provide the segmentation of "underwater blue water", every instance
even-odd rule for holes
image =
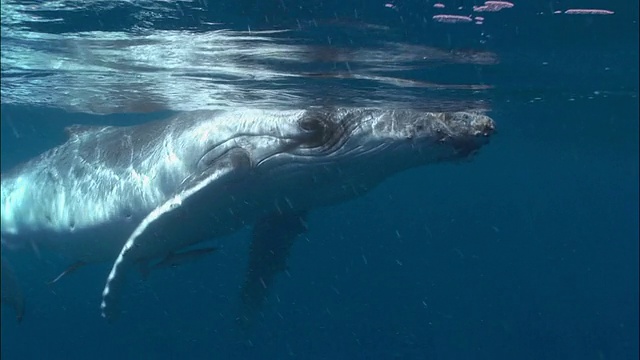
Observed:
[[[2,308],[1,355],[3,359],[590,359],[637,359],[639,330],[638,249],[639,226],[638,85],[638,3],[623,1],[566,1],[514,2],[514,8],[486,14],[484,25],[434,23],[434,1],[268,1],[210,2],[180,3],[177,14],[159,13],[148,29],[188,29],[190,38],[210,30],[205,23],[223,22],[231,30],[292,28],[297,30],[273,41],[287,44],[374,50],[384,42],[406,45],[401,53],[424,52],[423,45],[450,53],[460,50],[492,53],[500,60],[490,65],[476,60],[459,65],[453,57],[422,66],[414,61],[392,60],[388,50],[377,59],[403,65],[391,76],[423,83],[490,85],[485,89],[445,89],[427,86],[407,87],[369,78],[362,81],[352,78],[247,80],[236,86],[286,93],[321,102],[356,104],[374,97],[377,104],[424,101],[432,106],[482,105],[497,122],[498,133],[476,157],[465,163],[429,165],[396,175],[360,199],[310,213],[308,233],[296,242],[288,261],[290,275],[279,275],[259,323],[248,333],[240,332],[233,315],[247,262],[249,229],[224,239],[224,252],[181,267],[154,272],[148,280],[131,285],[125,314],[116,323],[109,324],[99,316],[100,295],[110,264],[91,264],[50,288],[40,281],[61,272],[60,264],[23,256],[13,259],[25,275],[27,310],[23,323],[17,324],[12,309]],[[161,118],[179,106],[132,112],[109,107],[113,94],[104,93],[104,115],[84,105],[70,105],[82,92],[46,102],[53,73],[65,66],[5,67],[3,58],[1,145],[2,172],[66,140],[63,128],[71,124],[133,124]],[[138,7],[124,2],[121,6],[102,12],[91,9],[42,11],[42,16],[61,17],[65,21],[28,23],[34,31],[56,35],[94,30],[99,19],[101,31],[135,32],[142,19],[130,15]],[[291,72],[354,73],[371,64],[357,57],[350,66],[339,60],[297,62]],[[602,8],[616,12],[612,15],[551,15],[555,9]],[[482,2],[442,1],[454,13],[461,13]],[[54,84],[59,88],[84,86],[72,81],[75,69],[67,70],[65,82]],[[46,79],[26,87],[30,75]],[[324,26],[298,26],[316,21]],[[14,2],[2,2],[3,12]]]

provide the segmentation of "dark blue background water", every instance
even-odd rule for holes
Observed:
[[[241,232],[225,240],[225,252],[189,265],[152,274],[148,282],[133,284],[125,317],[110,325],[99,317],[99,296],[109,264],[93,265],[75,273],[53,289],[38,285],[27,289],[28,307],[24,323],[16,324],[9,309],[2,308],[2,359],[102,359],[125,358],[160,359],[212,358],[237,359],[638,359],[638,43],[637,4],[581,2],[579,7],[602,6],[617,12],[612,17],[576,17],[561,23],[550,17],[541,20],[525,15],[550,6],[572,6],[559,1],[535,5],[517,4],[514,15],[489,25],[493,38],[483,48],[496,52],[503,61],[489,72],[458,75],[493,84],[496,90],[487,93],[500,133],[471,163],[429,166],[394,176],[362,199],[311,213],[309,234],[296,243],[289,260],[289,277],[280,275],[259,325],[247,336],[235,328],[234,307],[246,264],[249,231]],[[387,13],[382,3],[341,1],[310,4],[302,10],[285,1],[286,8],[245,3],[218,7],[219,16],[235,16],[239,27],[262,21],[259,15],[268,10],[274,21],[320,17],[331,13],[350,14],[357,8],[360,17],[392,26],[403,41],[455,48],[470,45],[463,30],[435,28],[421,20],[433,10],[427,2],[393,2],[406,15],[402,20]],[[2,105],[2,171],[66,139],[61,129],[71,123],[141,122],[161,114],[92,116],[47,109]],[[415,78],[433,82],[438,72],[415,74]],[[32,271],[55,271],[34,263]]]

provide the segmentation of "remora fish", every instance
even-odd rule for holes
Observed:
[[[281,271],[294,238],[306,230],[305,213],[315,208],[340,203],[364,194],[386,178],[400,171],[428,163],[465,159],[482,147],[494,131],[494,122],[486,115],[470,112],[435,113],[416,110],[398,110],[361,108],[270,111],[266,110],[198,111],[182,113],[167,120],[126,127],[71,127],[69,140],[1,177],[1,240],[9,249],[23,244],[65,255],[79,264],[102,261],[114,261],[104,289],[101,307],[103,316],[112,319],[118,312],[116,304],[128,270],[143,262],[162,259],[203,241],[227,235],[244,227],[256,224],[252,242],[248,273],[241,296],[249,311],[261,303],[274,276]],[[270,231],[282,227],[294,227],[291,231]]]

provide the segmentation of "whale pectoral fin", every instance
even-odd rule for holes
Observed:
[[[209,169],[206,175],[189,181],[187,186],[144,218],[127,240],[112,267],[102,294],[101,310],[102,316],[108,319],[114,319],[118,313],[116,303],[121,294],[125,281],[125,275],[140,259],[149,258],[150,254],[154,257],[163,256],[184,245],[179,239],[175,239],[170,236],[156,236],[156,234],[169,234],[184,223],[185,213],[184,207],[190,207],[195,210],[188,216],[198,216],[198,213],[205,213],[204,208],[210,204],[209,193],[201,195],[204,199],[198,199],[197,194],[214,182],[225,184],[236,179],[232,174],[238,174],[240,169],[248,169],[249,163],[236,155],[243,155],[236,152],[216,161],[215,168]],[[218,190],[217,185],[214,190]]]
[[[307,231],[306,218],[306,212],[292,212],[281,214],[271,214],[260,219],[253,228],[248,268],[243,286],[241,290],[241,317],[244,321],[251,322],[253,315],[257,312],[268,295],[269,289],[277,274],[286,270],[286,261],[292,246],[296,238]]]
[[[12,307],[16,312],[16,318],[19,324],[22,320],[25,312],[25,301],[24,294],[18,280],[9,264],[2,257],[1,262],[1,303]]]
[[[75,271],[80,268],[87,264],[83,261],[79,261],[72,264],[54,279],[48,282],[47,285],[52,285],[59,281],[60,279],[69,274]]]

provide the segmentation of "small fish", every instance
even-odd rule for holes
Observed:
[[[86,264],[84,261],[79,261],[72,264],[65,270],[53,280],[47,283],[48,285],[52,285],[56,283],[61,279],[67,275],[75,271],[80,268]]]
[[[151,270],[165,268],[174,268],[183,264],[195,261],[219,249],[215,247],[210,247],[208,248],[200,248],[181,252],[171,253],[160,261],[150,266],[144,262],[140,262],[140,271],[143,279],[147,279]]]

